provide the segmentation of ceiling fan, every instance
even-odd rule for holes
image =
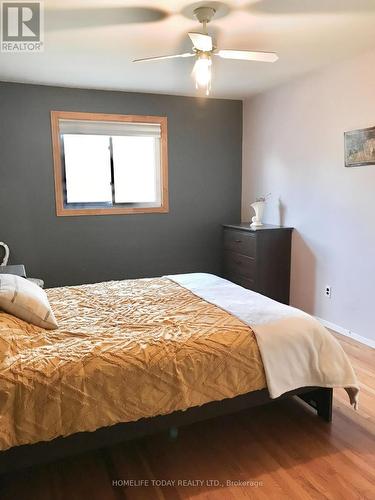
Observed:
[[[216,47],[212,38],[207,32],[207,25],[215,15],[216,11],[213,7],[200,7],[194,10],[194,14],[199,22],[203,25],[203,33],[191,32],[188,34],[193,44],[192,52],[173,55],[158,56],[139,59],[136,59],[132,62],[146,62],[167,59],[196,57],[196,61],[193,70],[197,89],[205,89],[206,96],[209,94],[211,87],[212,56],[217,56],[226,59],[267,62],[276,62],[278,58],[277,54],[273,52],[269,52],[242,50],[223,50]]]

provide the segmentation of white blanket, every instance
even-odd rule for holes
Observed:
[[[270,398],[276,398],[289,391],[310,386],[327,388],[342,387],[346,389],[352,405],[357,409],[358,401],[359,385],[349,360],[338,341],[314,318],[300,310],[277,302],[262,295],[243,288],[217,276],[201,273],[166,276],[203,299],[223,309],[236,317],[252,328],[256,336],[265,371]]]

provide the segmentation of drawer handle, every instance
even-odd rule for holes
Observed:
[[[242,243],[242,240],[234,240],[235,243]]]

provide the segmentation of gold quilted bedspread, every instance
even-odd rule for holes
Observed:
[[[97,428],[185,409],[215,400],[220,400],[266,387],[264,370],[253,331],[239,320],[217,307],[206,302],[167,278],[153,278],[49,289],[47,293],[60,328],[53,331],[34,326],[0,311],[0,449],[6,449],[13,446],[47,440],[81,431],[93,431]]]

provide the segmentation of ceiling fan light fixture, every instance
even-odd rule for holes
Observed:
[[[204,89],[207,96],[211,90],[212,68],[212,62],[211,55],[206,53],[199,54],[194,66],[193,73],[195,80],[197,90],[198,89]]]
[[[188,34],[193,46],[191,52],[187,53],[171,55],[151,57],[133,60],[136,62],[141,62],[190,57],[196,57],[196,61],[193,70],[192,75],[195,80],[196,89],[204,90],[207,97],[211,91],[212,69],[212,60],[214,56],[225,59],[273,63],[278,60],[278,55],[273,52],[268,52],[248,50],[230,50],[226,49],[222,50],[218,50],[212,36],[207,33],[207,25],[212,19],[217,11],[211,6],[206,6],[202,5],[194,10],[194,14],[203,27],[202,32],[189,32]]]

